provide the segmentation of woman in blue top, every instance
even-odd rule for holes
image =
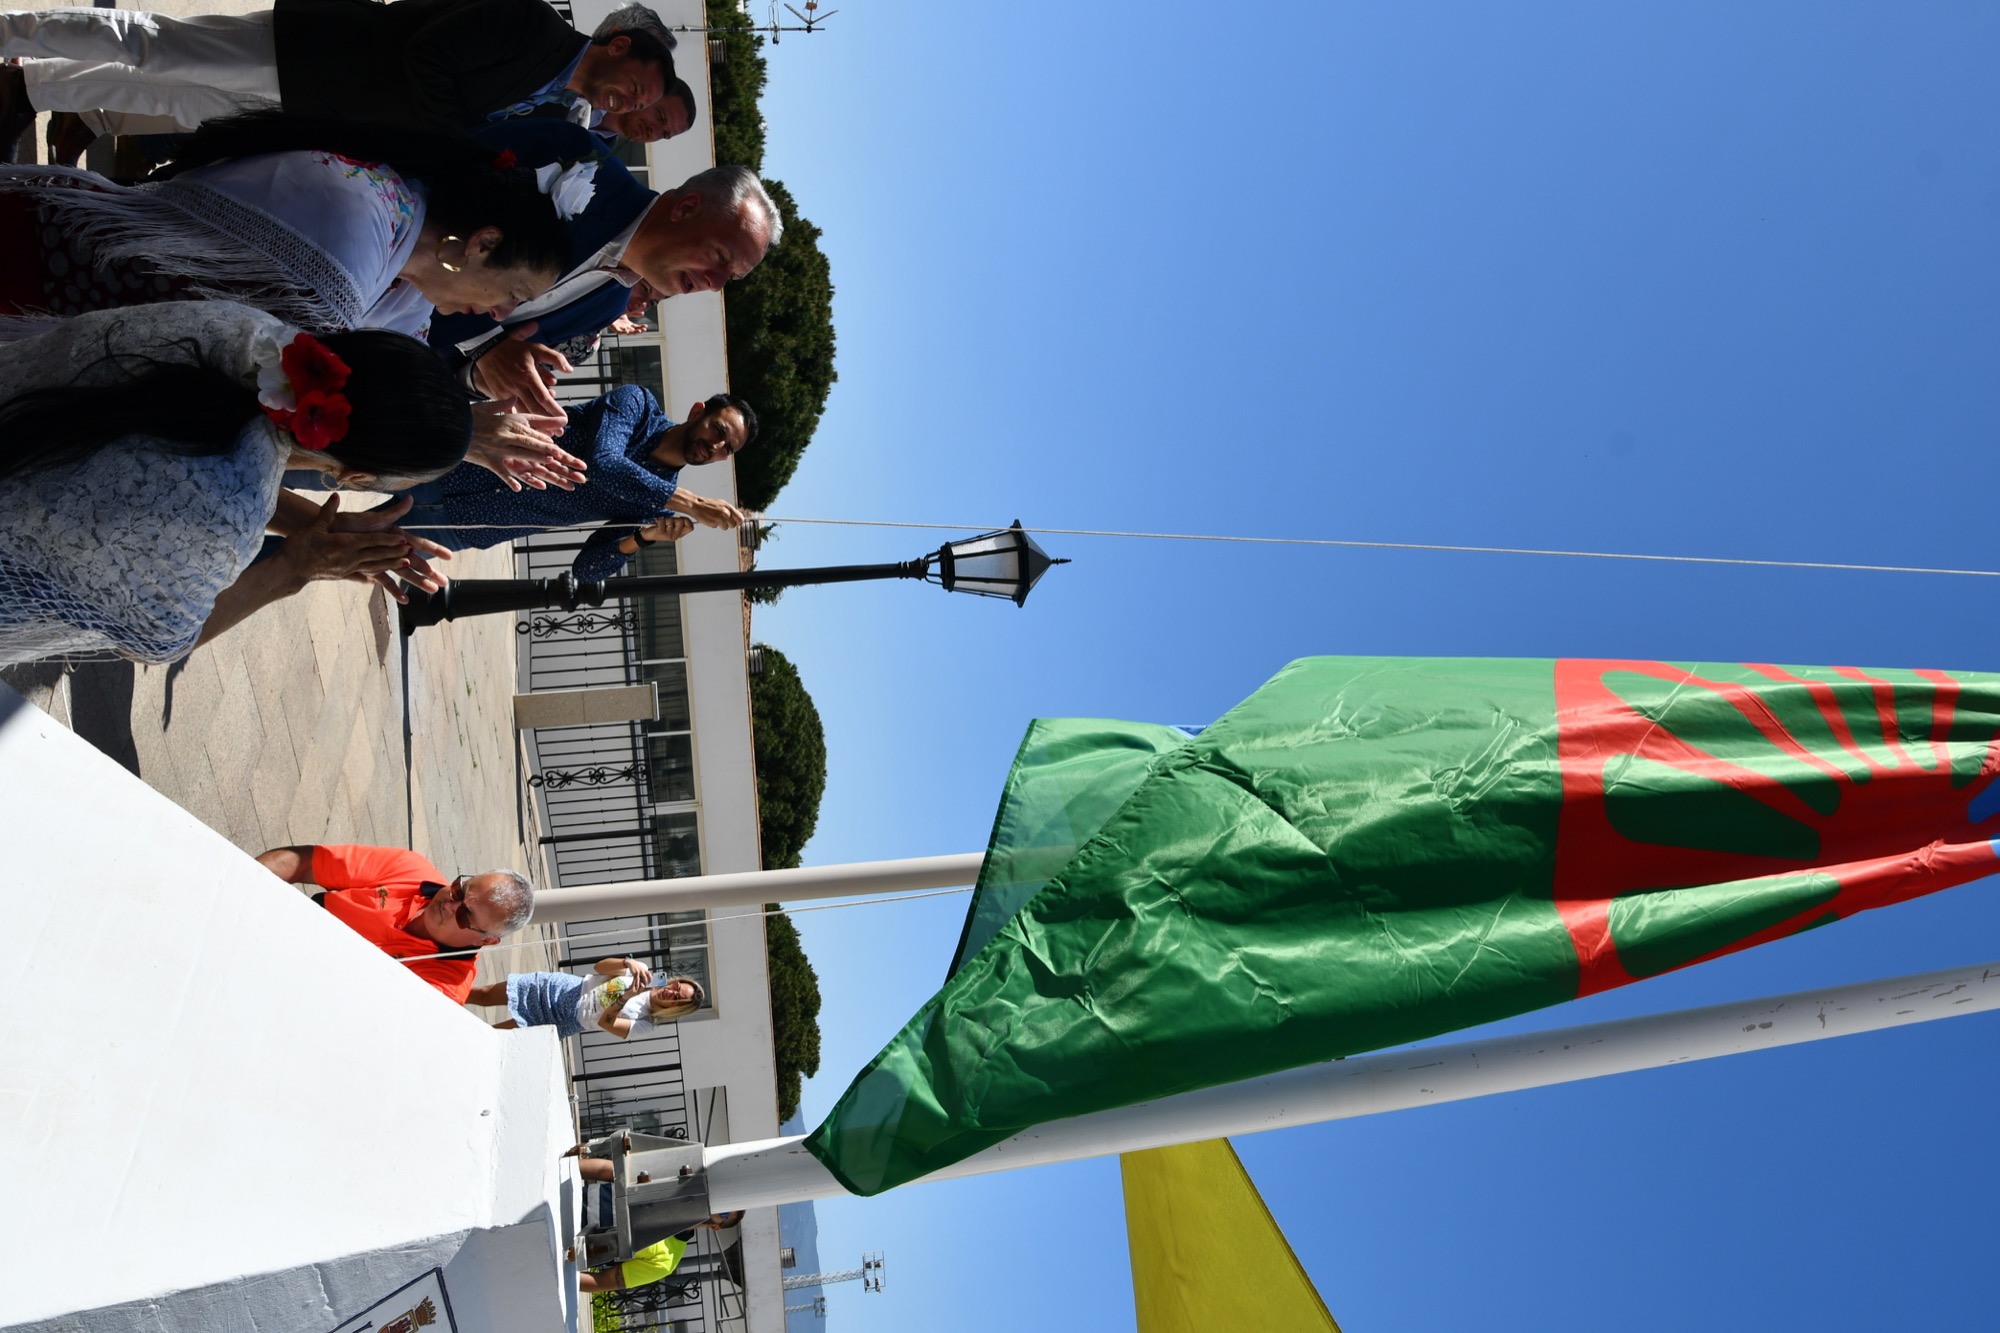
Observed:
[[[747,446],[757,435],[757,417],[748,404],[732,395],[718,394],[692,408],[685,423],[672,422],[650,391],[623,385],[584,405],[570,407],[562,444],[587,462],[587,482],[573,490],[549,489],[512,490],[492,472],[475,465],[462,465],[441,479],[410,490],[413,507],[397,526],[453,549],[490,547],[554,527],[596,523],[607,524],[588,539],[572,565],[576,578],[587,581],[609,579],[642,547],[684,535],[697,523],[718,528],[738,528],[748,516],[737,506],[682,490],[677,480],[681,467],[723,461]]]

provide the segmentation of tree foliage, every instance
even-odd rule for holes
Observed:
[[[764,147],[764,127],[759,103],[768,73],[762,51],[764,39],[752,30],[752,20],[735,0],[707,0],[706,9],[710,39],[720,44],[722,59],[710,63],[710,84],[714,142],[717,164],[744,165],[761,173]]]
[[[760,644],[764,670],[750,679],[750,688],[763,865],[767,870],[798,867],[802,850],[814,830],[826,781],[827,762],[822,720],[795,667],[780,651]]]
[[[789,1120],[798,1112],[803,1078],[817,1073],[820,1065],[820,1029],[818,1019],[821,1001],[816,973],[805,954],[797,930],[788,917],[778,913],[778,904],[768,904],[766,910],[774,914],[766,917],[768,969],[780,1124]]]
[[[726,290],[727,348],[732,390],[750,402],[760,415],[760,435],[755,445],[736,460],[738,502],[751,509],[766,509],[792,475],[818,424],[835,377],[830,266],[820,247],[821,229],[798,214],[796,202],[781,182],[765,181],[785,223],[785,238],[752,273]],[[711,65],[711,103],[717,162],[763,169],[764,127],[759,101],[766,77],[761,38],[749,29],[751,21],[732,0],[707,0],[708,20],[725,54],[721,63]]]
[[[750,402],[760,415],[760,432],[755,445],[736,458],[738,502],[754,510],[767,509],[794,472],[817,427],[836,375],[830,267],[819,245],[822,230],[798,214],[795,201],[780,181],[764,182],[785,221],[785,237],[748,276],[726,291],[727,347],[732,390]]]

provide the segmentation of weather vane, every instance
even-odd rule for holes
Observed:
[[[810,34],[818,32],[838,10],[827,10],[821,14],[819,0],[804,0],[803,10],[784,0],[775,0],[768,9],[769,19],[765,25],[749,27],[748,31],[768,34],[773,44],[778,44],[783,32],[799,32]],[[677,25],[670,29],[675,32],[687,32],[712,33],[745,30],[740,28],[720,28],[711,26]],[[781,8],[798,21],[788,24],[779,12]]]

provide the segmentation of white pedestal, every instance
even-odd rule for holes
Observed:
[[[538,1333],[578,1327],[575,1272],[562,1258],[574,1229],[574,1174],[557,1156],[572,1135],[559,1049],[552,1030],[492,1031],[164,798],[0,685],[0,971],[10,990],[0,1028],[0,1325],[78,1333],[145,1328],[150,1333],[332,1333],[433,1271],[448,1300],[429,1332]]]

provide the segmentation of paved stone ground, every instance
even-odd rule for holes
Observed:
[[[412,846],[450,873],[517,867],[541,885],[553,882],[538,847],[510,708],[517,679],[513,617],[492,616],[425,629],[405,640],[397,629],[394,603],[378,590],[348,583],[320,583],[268,609],[171,667],[114,662],[17,669],[6,677],[36,703],[246,852],[326,841]],[[551,965],[550,931],[483,954],[480,980]],[[450,566],[457,576],[510,577],[512,558],[504,549],[460,553]]]

